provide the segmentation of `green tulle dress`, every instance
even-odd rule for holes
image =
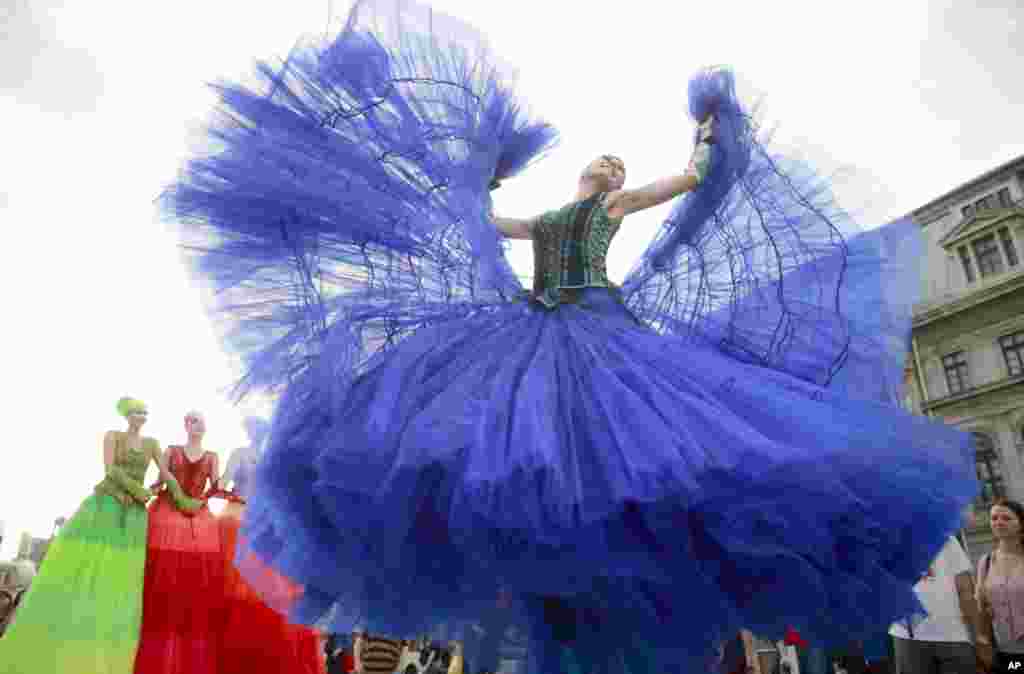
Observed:
[[[150,459],[158,449],[156,441],[146,437],[140,450],[127,448],[125,433],[117,433],[114,466],[52,541],[47,554],[7,633],[0,639],[0,674],[132,674],[140,630],[148,512],[137,500],[146,496],[143,480]]]

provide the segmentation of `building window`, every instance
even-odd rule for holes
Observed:
[[[965,220],[971,218],[974,214],[974,206],[969,204],[962,207],[961,211],[962,215]]]
[[[995,450],[994,444],[990,437],[981,433],[971,433],[975,441],[976,457],[976,470],[981,489],[978,499],[978,505],[985,508],[989,507],[994,501],[1005,497],[1005,491],[1003,475],[999,463],[999,458]]]
[[[976,279],[971,258],[966,246],[962,246],[958,248],[960,260],[968,283],[973,283]]]
[[[1008,266],[1013,267],[1018,264],[1018,258],[1013,239],[1008,228],[1000,228],[999,233]]]
[[[942,360],[950,396],[969,389],[967,364],[965,352],[959,351],[943,357]]]
[[[1006,187],[999,190],[997,194],[998,201],[1001,208],[1006,208],[1012,207],[1012,201],[1009,188]]]
[[[1003,270],[1003,264],[998,245],[994,234],[989,234],[975,240],[971,243],[978,266],[978,270],[983,278],[991,275],[1000,274]]]
[[[1024,374],[1024,330],[999,338],[999,343],[1002,349],[1009,376],[1016,376]]]

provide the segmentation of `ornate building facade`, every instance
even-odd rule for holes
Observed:
[[[976,465],[983,492],[976,505],[977,523],[965,533],[970,555],[975,560],[991,547],[986,507],[995,499],[1004,496],[1024,501],[1024,157],[1020,157],[956,188],[912,212],[913,221],[921,227],[927,244],[922,299],[914,310],[912,338],[912,361],[908,369],[910,405],[915,411],[941,419],[974,434],[977,448]]]

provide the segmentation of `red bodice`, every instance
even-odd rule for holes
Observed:
[[[207,451],[196,461],[189,460],[181,446],[170,446],[171,452],[169,459],[168,469],[178,481],[185,494],[192,498],[201,498],[205,492],[207,481],[214,482],[218,478],[213,472],[214,453]]]

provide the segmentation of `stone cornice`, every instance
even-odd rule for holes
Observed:
[[[963,240],[993,229],[1002,224],[1008,220],[1020,218],[1024,213],[1024,209],[1020,206],[993,209],[982,214],[976,214],[970,218],[966,219],[940,240],[938,244],[947,250],[955,246]]]
[[[913,313],[913,322],[912,326],[914,330],[942,320],[989,301],[1017,291],[1024,291],[1024,269],[1003,274],[1004,278],[991,282],[986,286],[950,298],[930,306],[931,302],[924,304],[921,309],[915,309]]]
[[[996,187],[1000,183],[1012,178],[1019,172],[1024,170],[1024,156],[1021,156],[955,188],[912,212],[912,216],[915,222],[923,227],[949,214],[949,210],[953,203],[969,200]]]
[[[922,406],[923,411],[940,413],[948,408],[967,401],[973,401],[981,396],[1015,387],[1024,384],[1024,375],[1004,378],[998,381],[976,387],[960,393],[924,402]],[[990,415],[1004,414],[1012,408],[1005,410],[990,410]]]
[[[1007,294],[1024,290],[1024,271],[1006,274],[1006,278],[985,287],[977,289],[949,300],[938,305],[915,313],[912,325],[915,330],[929,324],[948,318],[986,302],[1002,297]],[[1022,311],[1024,311],[1024,299],[1022,299]]]

